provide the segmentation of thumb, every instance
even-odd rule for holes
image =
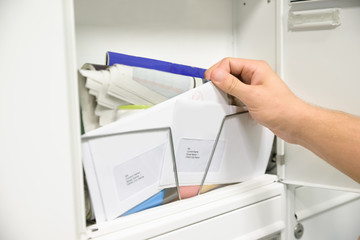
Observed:
[[[216,86],[223,91],[239,99],[243,102],[244,98],[245,94],[246,96],[247,85],[242,82],[237,78],[231,74],[222,69],[218,68],[212,71],[210,79],[213,83]]]

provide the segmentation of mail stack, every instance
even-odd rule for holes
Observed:
[[[264,174],[269,159],[274,136],[271,131],[255,122],[244,108],[233,105],[229,96],[215,87],[210,81],[202,85],[160,103],[150,108],[91,131],[82,136],[83,162],[92,203],[97,222],[101,222],[114,219],[165,189],[174,188],[179,189],[185,186],[221,184],[240,182]]]

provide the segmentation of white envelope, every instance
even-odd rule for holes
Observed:
[[[264,174],[271,152],[274,135],[271,131],[255,122],[250,116],[248,112],[242,112],[235,106],[217,104],[208,102],[194,102],[179,99],[175,104],[174,109],[175,109],[171,126],[173,137],[179,183],[181,186],[188,185],[199,185],[202,183],[207,185],[216,184],[221,184],[245,181],[260,175]],[[164,187],[174,186],[175,182],[171,170],[173,167],[172,161],[165,161],[160,185]],[[202,182],[215,143],[217,143],[206,177],[205,182]]]
[[[169,148],[167,131],[157,131],[149,133],[141,133],[118,135],[107,137],[89,139],[82,144],[84,168],[93,207],[97,222],[101,222],[114,219],[145,200],[161,190],[159,185],[166,149]],[[141,143],[139,145],[139,139],[141,139]]]
[[[110,220],[120,215],[156,193],[165,187],[176,186],[177,178],[180,185],[199,185],[203,178],[215,141],[218,137],[217,144],[208,173],[204,184],[226,183],[243,181],[264,173],[270,154],[274,135],[267,129],[259,125],[241,108],[230,105],[228,96],[209,82],[148,109],[87,133],[83,138],[83,162],[95,215],[98,222]],[[173,163],[175,154],[176,164]]]

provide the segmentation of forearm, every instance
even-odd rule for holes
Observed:
[[[304,103],[297,112],[298,116],[293,116],[292,126],[290,124],[291,142],[298,144],[310,150],[335,167],[355,180],[360,183],[360,118],[342,112],[327,110]]]

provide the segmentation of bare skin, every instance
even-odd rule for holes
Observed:
[[[287,142],[300,145],[308,149],[359,183],[360,183],[360,118],[343,112],[329,110],[314,106],[307,103],[295,96],[287,86],[265,61],[230,58],[226,58],[209,68],[205,73],[205,78],[209,79],[220,89],[236,97],[246,105],[252,117],[259,123],[265,126]]]

